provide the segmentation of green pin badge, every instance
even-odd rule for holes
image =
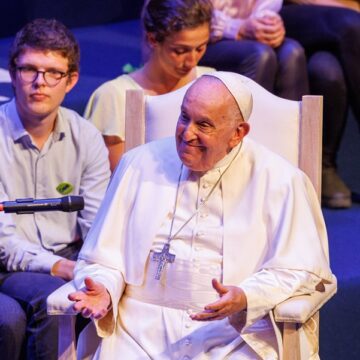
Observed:
[[[71,193],[73,190],[73,185],[67,182],[61,182],[56,188],[56,189],[59,193],[63,195],[67,195]]]

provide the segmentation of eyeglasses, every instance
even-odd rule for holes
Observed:
[[[63,78],[69,75],[69,73],[67,72],[63,72],[56,70],[51,70],[41,71],[36,69],[36,68],[24,66],[24,67],[19,66],[15,68],[19,72],[21,80],[25,83],[32,83],[38,78],[39,74],[42,74],[45,81],[47,85],[51,87],[55,87],[61,80]]]

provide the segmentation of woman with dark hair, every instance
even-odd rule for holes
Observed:
[[[150,0],[145,3],[142,13],[142,21],[148,53],[147,60],[142,68],[128,75],[123,75],[102,85],[92,94],[85,111],[85,117],[95,124],[102,133],[109,152],[109,160],[113,171],[124,151],[125,103],[126,89],[144,89],[146,94],[158,95],[173,91],[185,85],[206,72],[212,71],[212,68],[196,67],[206,49],[210,34],[210,24],[212,13],[212,6],[210,0]]]

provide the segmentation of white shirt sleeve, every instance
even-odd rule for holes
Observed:
[[[97,213],[104,196],[108,183],[110,175],[108,156],[108,151],[101,135],[98,131],[86,132],[87,139],[86,164],[81,175],[79,195],[84,197],[85,205],[84,209],[78,215],[77,220],[81,230],[82,239],[84,240]]]
[[[32,216],[30,215],[14,215],[1,212],[0,215],[0,260],[3,267],[8,271],[28,271],[49,273],[54,263],[62,258],[46,250],[39,245],[30,242],[25,238],[19,235],[16,231],[16,225],[13,219],[13,216]],[[8,201],[8,197],[1,182],[0,185],[0,201]]]

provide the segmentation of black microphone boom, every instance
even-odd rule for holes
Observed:
[[[80,196],[66,196],[61,198],[41,199],[26,198],[22,199],[16,199],[16,201],[7,201],[3,202],[0,208],[2,210],[6,213],[27,214],[31,214],[35,212],[50,211],[57,211],[70,212],[82,210],[84,207],[84,198]]]

